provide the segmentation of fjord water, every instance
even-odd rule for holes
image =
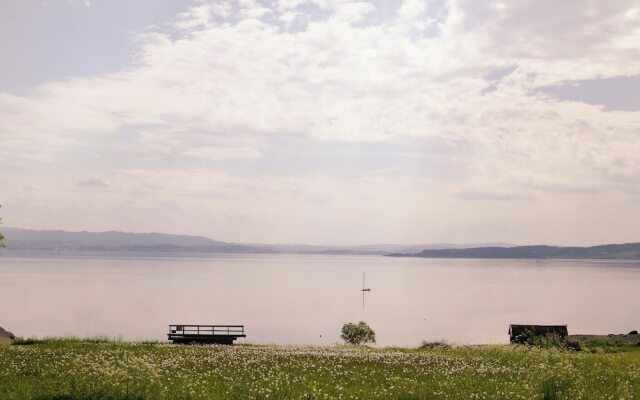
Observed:
[[[376,330],[379,345],[417,346],[422,340],[444,339],[456,343],[506,343],[508,323],[568,324],[570,333],[621,333],[640,328],[640,262],[589,260],[458,260],[320,255],[225,255],[199,258],[181,257],[116,257],[105,255],[66,257],[15,257],[5,253],[0,258],[0,325],[22,337],[106,335],[131,340],[165,340],[169,323],[244,324],[248,335],[245,342],[292,344],[331,344],[339,342],[339,332],[343,322],[365,320]],[[366,305],[362,307],[362,272],[372,292],[366,294]]]

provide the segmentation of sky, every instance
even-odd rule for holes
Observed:
[[[151,232],[203,235],[223,241],[267,243],[360,244],[383,243],[479,243],[586,245],[640,241],[640,5],[635,0],[518,0],[406,0],[402,1],[282,0],[177,1],[173,0],[4,0],[0,4],[0,214],[6,226],[40,229]]]

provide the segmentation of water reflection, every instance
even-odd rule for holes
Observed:
[[[570,333],[618,333],[640,328],[640,307],[636,298],[640,285],[640,264],[633,262],[586,261],[444,260],[349,256],[264,255],[222,256],[207,258],[98,257],[54,258],[28,258],[3,255],[0,259],[0,325],[20,336],[99,335],[120,336],[126,339],[164,339],[168,324],[185,323],[245,324],[249,342],[268,343],[328,344],[339,342],[340,327],[344,322],[366,320],[376,330],[379,344],[415,346],[423,340],[445,339],[459,343],[506,343],[508,323],[568,324]],[[362,272],[366,272],[367,284],[372,290],[367,296],[366,309],[362,309]]]

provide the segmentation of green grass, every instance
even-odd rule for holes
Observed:
[[[640,399],[640,352],[637,347],[628,347],[629,351],[613,353],[564,351],[513,346],[438,347],[421,349],[375,349],[355,347],[311,347],[247,345],[227,346],[172,345],[159,343],[130,343],[99,338],[87,341],[58,339],[30,340],[30,344],[0,346],[0,399],[78,400],[101,399],[129,400],[136,399],[477,399]]]
[[[640,351],[640,338],[636,339],[636,341],[621,340],[616,338],[609,338],[600,336],[602,337],[591,337],[580,340],[578,342],[582,351],[588,351],[594,353],[613,353],[631,351]]]

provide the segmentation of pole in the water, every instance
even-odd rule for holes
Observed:
[[[363,310],[365,307],[365,292],[369,292],[372,290],[369,288],[365,288],[365,272],[363,272],[363,288],[362,286],[363,301],[362,306],[363,304]]]

